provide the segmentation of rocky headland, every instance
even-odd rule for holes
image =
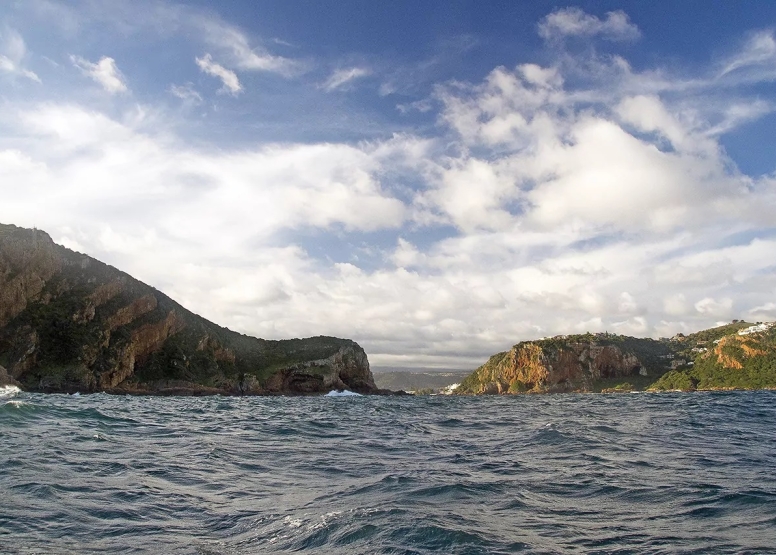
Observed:
[[[649,391],[755,389],[776,388],[776,325],[772,323],[751,323],[737,320],[729,324],[691,334],[656,340],[605,333],[560,336],[518,343],[508,351],[496,354],[466,378],[456,390],[456,394],[494,394],[592,392],[616,393],[643,390]]]
[[[0,224],[0,385],[17,385],[30,392],[99,392],[142,394],[233,394],[237,395],[278,394],[315,394],[337,389],[365,393],[378,393],[365,351],[352,340],[327,337],[273,341],[250,337],[219,326],[191,312],[157,290],[100,261],[58,245],[45,232]]]

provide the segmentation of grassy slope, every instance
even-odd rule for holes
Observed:
[[[706,352],[696,354],[693,365],[668,372],[650,388],[657,391],[669,390],[754,389],[772,388],[776,387],[776,327],[771,327],[768,331],[746,336],[737,336],[736,331],[751,324],[745,323],[732,328],[727,326],[725,330],[705,330],[713,333],[704,335],[701,339],[711,344]],[[721,338],[721,343],[716,346],[712,342]],[[727,337],[719,333],[732,330]]]

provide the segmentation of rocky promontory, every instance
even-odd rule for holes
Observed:
[[[116,393],[185,394],[310,394],[345,389],[361,393],[378,393],[365,351],[354,341],[325,336],[274,341],[246,336],[219,326],[191,312],[157,290],[108,265],[54,243],[50,236],[41,231],[0,224],[0,369],[0,378],[31,391],[45,392],[104,391]]]
[[[641,338],[605,333],[565,335],[518,343],[510,350],[496,354],[466,378],[456,390],[456,394],[493,394],[591,392],[615,393],[642,390],[656,391],[695,390],[760,389],[776,388],[776,324],[767,322],[753,323],[735,320],[728,324],[690,334],[659,339]]]
[[[600,336],[591,335],[566,337],[562,336],[545,340],[521,342],[508,351],[496,354],[462,382],[456,392],[472,394],[496,394],[529,392],[542,393],[578,391],[590,391],[597,380],[648,375],[647,366],[634,351],[614,341],[615,336],[600,333]]]

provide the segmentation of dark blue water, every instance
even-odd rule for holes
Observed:
[[[322,553],[776,553],[776,391],[719,393],[521,396],[516,397],[172,398],[18,394],[0,399],[0,553],[143,553],[220,554],[309,552]]]

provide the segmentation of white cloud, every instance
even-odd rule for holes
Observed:
[[[741,51],[738,52],[726,61],[719,75],[724,76],[733,72],[755,66],[770,66],[771,71],[776,69],[776,39],[772,30],[766,30],[757,32],[751,35]]]
[[[390,264],[370,269],[318,260],[286,235],[293,231],[345,234],[384,230],[411,231],[404,224],[412,209],[394,196],[386,176],[400,166],[440,176],[429,182],[429,192],[438,184],[455,186],[482,181],[496,199],[510,184],[499,182],[514,170],[511,150],[493,162],[468,156],[454,162],[434,153],[433,144],[408,136],[354,146],[341,144],[273,145],[230,151],[205,151],[146,132],[143,120],[131,125],[83,108],[48,104],[0,117],[0,124],[15,131],[0,138],[0,185],[3,197],[0,221],[48,229],[57,240],[109,262],[167,292],[190,309],[231,328],[269,338],[330,334],[354,338],[367,348],[372,364],[474,367],[489,355],[521,339],[586,330],[665,335],[693,330],[750,310],[765,312],[776,281],[766,270],[776,246],[773,241],[756,240],[740,247],[719,248],[703,242],[723,231],[714,222],[668,234],[638,233],[607,239],[593,224],[602,217],[590,203],[587,226],[568,221],[537,227],[530,217],[539,204],[513,214],[500,205],[480,205],[480,217],[449,210],[466,232],[435,241],[399,239],[386,257]],[[596,197],[613,212],[619,212],[627,199],[602,196]],[[423,197],[436,210],[457,197]],[[487,213],[510,219],[497,226],[487,224]]]
[[[277,55],[262,47],[258,38],[247,35],[240,27],[225,21],[211,9],[205,10],[181,3],[175,3],[162,0],[138,0],[134,2],[80,2],[74,7],[72,2],[59,2],[52,0],[30,0],[20,4],[23,9],[29,10],[47,19],[47,23],[58,26],[67,34],[74,35],[90,26],[98,26],[118,35],[123,38],[150,33],[166,38],[172,35],[178,35],[215,53],[217,58],[231,67],[244,71],[265,71],[291,77],[307,70],[304,62]],[[287,44],[277,39],[271,39],[274,44]]]
[[[640,37],[640,32],[637,26],[629,21],[629,17],[621,10],[606,13],[606,18],[602,20],[595,16],[588,14],[576,6],[557,10],[542,19],[538,26],[540,36],[550,41],[569,36],[591,36],[598,35],[611,40],[630,40]]]
[[[666,297],[664,301],[663,310],[667,315],[680,317],[685,316],[689,311],[687,301],[684,295],[679,293]]]
[[[201,104],[203,100],[198,91],[194,88],[193,84],[189,82],[182,85],[171,85],[169,89],[170,94],[182,100],[186,104],[194,105]]]
[[[756,307],[755,307],[748,312],[750,316],[754,319],[764,318],[770,321],[776,320],[776,302],[768,302],[764,304]]]
[[[360,67],[353,67],[351,68],[343,68],[335,70],[329,77],[320,87],[321,88],[328,92],[344,88],[353,81],[367,76],[371,74],[371,70]]]
[[[113,58],[104,56],[97,62],[93,63],[79,56],[71,55],[70,58],[72,63],[81,70],[84,75],[90,78],[102,86],[104,90],[111,94],[121,93],[128,90],[124,77],[119,70]]]
[[[154,198],[160,207],[179,198],[188,208],[182,212],[170,211],[162,221],[168,232],[190,234],[202,237],[238,227],[248,236],[267,238],[281,230],[309,226],[324,228],[339,224],[346,229],[367,231],[400,225],[404,217],[404,206],[385,192],[373,174],[380,167],[370,146],[366,150],[345,145],[269,145],[253,151],[213,154],[167,145],[160,139],[145,135],[135,128],[90,111],[73,106],[44,105],[18,114],[18,124],[28,138],[49,146],[31,153],[8,149],[0,150],[5,156],[2,172],[35,172],[39,179],[58,181],[56,198],[65,199],[72,209],[82,206],[125,206],[130,221],[149,223],[159,215],[149,206],[148,217],[140,217],[140,206]],[[66,164],[52,168],[46,162],[48,155],[67,160]],[[6,218],[12,216],[10,199],[3,211]],[[105,218],[120,216],[107,209]]]
[[[707,297],[695,303],[695,308],[699,313],[716,317],[730,317],[733,305],[733,300],[729,298],[725,298],[718,300],[708,297]]]
[[[673,144],[675,148],[692,147],[694,141],[687,141],[687,137],[681,124],[666,109],[658,97],[641,95],[623,99],[615,108],[616,112],[624,122],[633,125],[640,131],[649,133],[655,132],[660,134]]]
[[[238,28],[213,17],[187,13],[187,21],[204,31],[204,38],[206,42],[223,53],[236,68],[246,71],[263,71],[276,73],[288,77],[304,72],[306,68],[304,62],[272,54],[262,48],[252,48],[246,35]]]
[[[396,248],[390,257],[392,261],[397,267],[406,268],[418,265],[426,257],[411,243],[399,237]]]
[[[24,67],[23,63],[27,55],[26,45],[21,35],[13,29],[7,28],[0,33],[0,71],[15,75],[20,75],[26,78],[40,83],[41,81],[37,74],[30,70]]]
[[[211,54],[206,54],[201,58],[194,59],[200,70],[209,75],[219,78],[223,85],[219,92],[228,93],[235,96],[243,90],[236,73],[213,61]]]

